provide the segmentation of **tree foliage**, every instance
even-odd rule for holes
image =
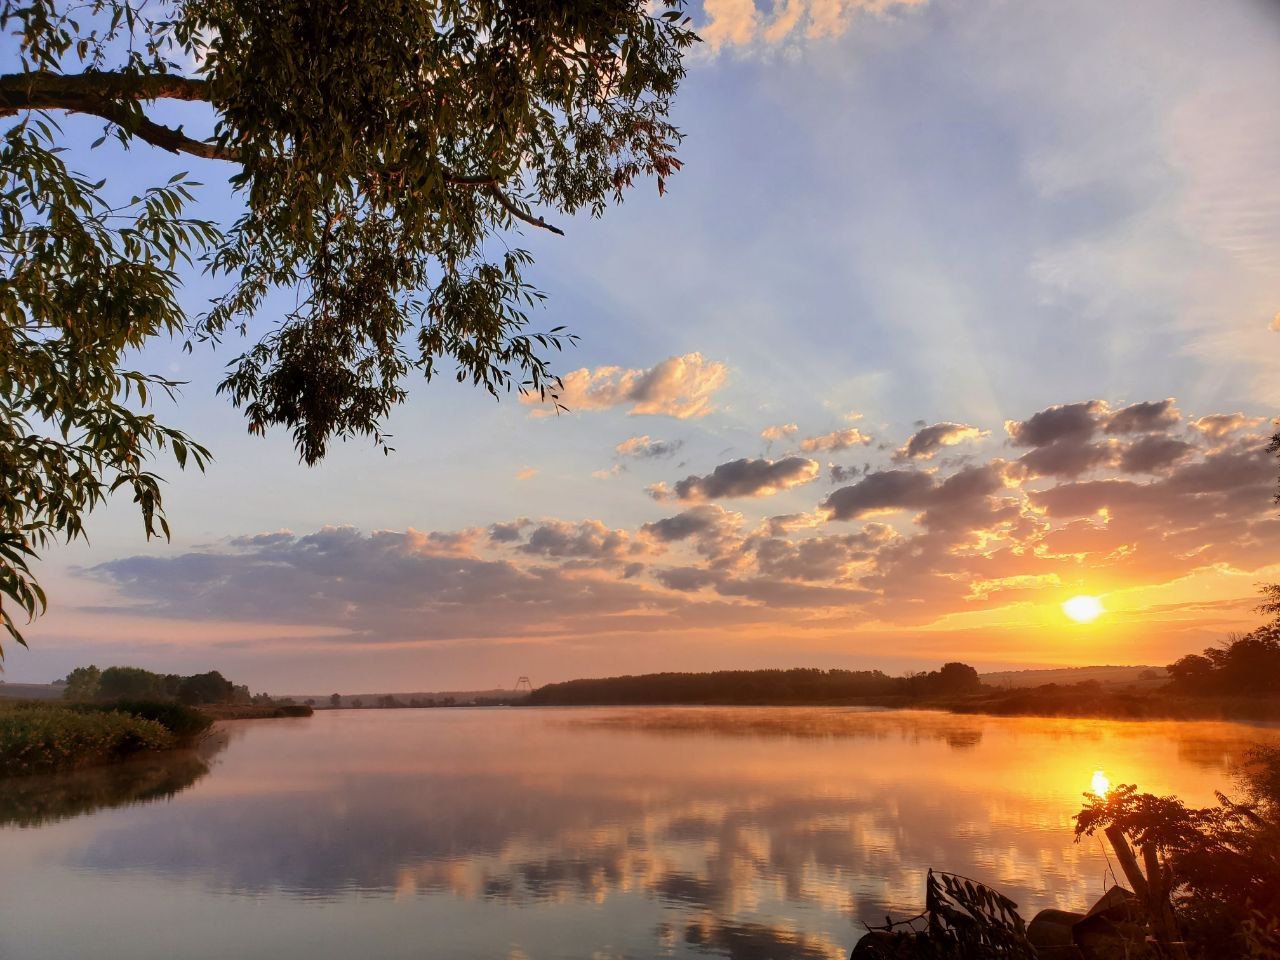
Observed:
[[[1189,654],[1168,666],[1173,689],[1193,695],[1244,696],[1269,697],[1280,693],[1280,619],[1243,634],[1230,637],[1223,644],[1205,649],[1202,655]]]
[[[246,416],[251,432],[287,427],[303,462],[319,462],[333,438],[371,437],[386,449],[385,418],[406,397],[408,376],[446,373],[489,392],[534,391],[558,403],[549,356],[572,339],[560,327],[534,332],[528,313],[544,296],[525,276],[532,255],[507,241],[517,227],[558,231],[540,213],[599,215],[640,177],[656,176],[659,192],[678,167],[679,132],[667,118],[694,36],[679,0],[282,0],[268,4],[247,0],[3,0],[0,25],[18,38],[19,71],[0,76],[0,118],[13,118],[0,147],[0,436],[0,623],[21,643],[17,614],[37,615],[47,603],[29,564],[53,539],[83,537],[83,516],[114,491],[125,488],[139,506],[146,535],[168,535],[153,458],[162,451],[203,468],[208,451],[144,411],[152,396],[178,384],[127,368],[125,356],[158,336],[185,333],[188,346],[238,333],[255,338],[232,362],[219,388]],[[53,112],[91,114],[126,148],[143,144],[221,164],[244,207],[228,225],[183,215],[197,184],[184,174],[113,206],[98,183],[69,168]],[[224,291],[200,315],[189,316],[178,301],[178,267],[194,260],[225,282]],[[148,114],[156,100],[197,103],[190,120],[205,136],[161,124]]]
[[[76,701],[91,701],[97,697],[100,689],[101,671],[94,664],[87,667],[80,667],[71,671],[66,678],[63,694],[65,699]]]
[[[533,705],[648,704],[751,704],[826,703],[852,700],[909,701],[973,693],[982,687],[976,669],[962,663],[949,663],[940,670],[895,677],[879,671],[824,670],[807,668],[722,671],[699,673],[664,673],[575,680],[545,685],[533,691],[527,701]]]
[[[1219,959],[1280,957],[1280,775],[1280,751],[1273,746],[1254,748],[1246,757],[1239,776],[1245,799],[1236,801],[1219,792],[1215,807],[1187,808],[1179,798],[1140,793],[1134,785],[1120,785],[1103,796],[1087,795],[1086,805],[1077,816],[1076,839],[1115,826],[1135,845],[1159,857],[1166,883],[1172,892],[1182,933],[1194,948],[1194,955]]]

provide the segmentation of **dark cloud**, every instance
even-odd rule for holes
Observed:
[[[1102,401],[1092,400],[1069,404],[1055,405],[1037,413],[1025,421],[1006,420],[1005,428],[1014,445],[1036,447],[1045,446],[1061,440],[1085,441],[1092,437],[1098,427],[1099,417],[1106,412],[1106,405]]]
[[[1116,453],[1108,443],[1091,443],[1069,436],[1042,446],[1037,446],[1017,461],[1031,477],[1056,477],[1075,478],[1095,468],[1112,462]]]
[[[930,474],[914,470],[890,470],[871,473],[856,483],[833,492],[822,504],[834,520],[849,520],[875,512],[927,506],[929,495],[937,484]]]
[[[942,448],[954,445],[968,439],[976,439],[982,436],[984,432],[973,426],[951,422],[944,422],[923,427],[910,437],[903,447],[895,453],[894,460],[899,461],[915,459],[930,459]]]
[[[1118,463],[1121,470],[1126,473],[1159,473],[1191,454],[1194,449],[1192,444],[1176,438],[1164,436],[1147,436],[1136,441],[1122,450]]]
[[[843,577],[851,564],[869,559],[876,548],[894,536],[893,529],[882,524],[868,524],[861,533],[810,538],[794,541],[780,537],[760,538],[752,541],[750,546],[755,556],[758,569],[765,576],[790,580],[814,581],[833,580]]]
[[[521,552],[555,558],[616,559],[627,554],[632,545],[628,532],[621,530],[612,530],[599,521],[589,520],[576,523],[552,520],[541,523],[529,534],[527,541],[518,548]]]
[[[926,528],[934,530],[975,530],[986,529],[997,523],[1010,519],[1018,513],[1015,500],[995,496],[1006,489],[1006,466],[1002,460],[992,463],[964,468],[940,483],[928,495],[921,521]]]
[[[490,540],[496,543],[510,543],[520,541],[523,529],[533,522],[525,518],[520,518],[512,521],[492,523],[488,529]]]
[[[706,504],[693,507],[675,516],[644,524],[640,530],[656,540],[666,543],[711,535],[720,535],[736,526],[741,517],[713,504]]]
[[[830,481],[832,484],[841,483],[846,483],[857,479],[857,477],[866,472],[868,467],[859,468],[855,466],[851,467],[846,467],[836,464],[831,464],[829,468]]]
[[[759,497],[768,496],[807,483],[816,478],[819,472],[818,462],[801,457],[788,457],[777,461],[762,459],[740,459],[721,464],[710,474],[705,476],[690,476],[673,484],[675,495],[682,501],[699,501],[726,498]]]
[[[1104,429],[1107,434],[1116,434],[1162,432],[1177,424],[1181,418],[1180,412],[1174,405],[1175,399],[1170,398],[1160,401],[1151,401],[1135,403],[1108,416]]]
[[[655,571],[655,577],[661,584],[669,589],[684,592],[694,592],[717,582],[721,579],[721,574],[703,567],[684,566]]]

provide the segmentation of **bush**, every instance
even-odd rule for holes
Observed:
[[[21,704],[0,707],[0,776],[43,772],[113,761],[142,751],[168,749],[176,745],[176,738],[165,726],[155,720],[117,711],[84,711],[59,705]]]
[[[180,742],[190,742],[209,729],[213,722],[210,717],[195,708],[171,701],[135,700],[122,700],[111,703],[97,704],[77,704],[72,709],[88,713],[104,713],[117,712],[157,722],[172,734]]]

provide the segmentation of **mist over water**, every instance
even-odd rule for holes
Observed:
[[[40,813],[39,780],[22,785],[21,816],[0,822],[0,959],[60,957],[308,957],[617,958],[628,957],[831,958],[845,956],[868,922],[920,912],[928,866],[962,873],[998,887],[1028,916],[1045,907],[1086,905],[1109,883],[1107,862],[1096,840],[1073,843],[1072,818],[1095,774],[1202,805],[1230,784],[1228,768],[1247,744],[1277,737],[1275,729],[1216,723],[1159,723],[967,717],[914,711],[683,708],[658,710],[564,709],[383,710],[319,712],[312,719],[227,723],[225,748],[168,777],[150,767],[138,792],[50,780],[49,805],[73,795],[74,807]]]

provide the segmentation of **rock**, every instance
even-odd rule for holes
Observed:
[[[1052,909],[1039,911],[1027,927],[1027,939],[1035,949],[1037,956],[1043,960],[1082,960],[1082,955],[1075,943],[1073,932],[1074,926],[1085,918],[1084,914]]]

